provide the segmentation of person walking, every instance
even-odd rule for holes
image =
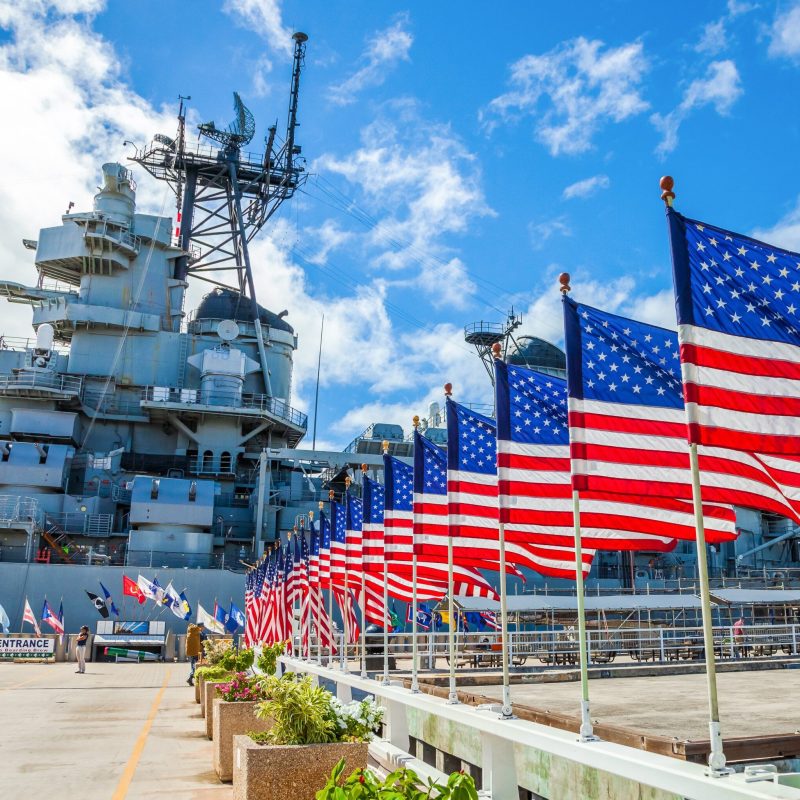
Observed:
[[[186,653],[190,663],[190,673],[187,679],[189,686],[194,685],[194,674],[198,659],[202,656],[202,643],[207,637],[204,625],[201,621],[197,623],[189,625],[187,630],[186,647]]]
[[[78,664],[78,670],[76,670],[76,674],[85,674],[85,657],[89,634],[89,627],[85,625],[81,627],[76,644],[76,653]]]

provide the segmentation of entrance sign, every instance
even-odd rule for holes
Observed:
[[[27,658],[54,658],[55,640],[51,638],[25,637],[6,637],[0,639],[0,659]]]

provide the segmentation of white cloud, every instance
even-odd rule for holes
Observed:
[[[555,236],[572,236],[572,231],[565,217],[561,216],[559,217],[542,221],[537,223],[529,222],[528,229],[532,246],[534,250],[542,249],[548,241]]]
[[[799,197],[795,207],[781,218],[772,228],[761,228],[752,232],[753,238],[786,249],[794,251],[800,251],[800,199]]]
[[[125,85],[119,73],[119,60],[109,43],[83,23],[64,14],[98,12],[102,4],[89,0],[54,3],[27,4],[24,15],[0,6],[0,18],[9,35],[0,48],[0,95],[13,114],[14,124],[0,126],[0,150],[5,153],[38,154],[29,158],[5,158],[4,180],[0,186],[0,257],[4,278],[31,285],[37,280],[31,253],[21,247],[21,237],[36,239],[40,227],[57,225],[70,200],[80,209],[90,208],[103,162],[124,159],[123,139],[147,141],[155,131],[173,132],[176,125],[173,111],[155,109]],[[31,313],[26,306],[2,304],[5,334],[29,336]],[[139,201],[143,208],[158,211],[169,194],[167,187],[139,175]],[[168,201],[165,214],[173,213],[172,203]]]
[[[446,244],[448,235],[466,232],[476,219],[495,213],[487,205],[482,188],[480,167],[474,154],[469,151],[448,126],[431,122],[420,117],[415,102],[405,101],[386,105],[380,117],[361,131],[361,147],[345,156],[322,155],[312,169],[343,176],[370,207],[379,209],[382,217],[369,219],[361,212],[360,217],[370,228],[365,242],[373,267],[395,273],[398,280],[407,280],[409,271],[414,270],[414,280],[422,287],[437,287],[432,296],[439,303],[462,307],[475,288],[467,275],[465,267]]]
[[[726,28],[726,18],[723,17],[713,22],[708,23],[704,26],[702,35],[695,47],[695,51],[710,55],[716,55],[727,48],[728,40],[728,34]]]
[[[282,21],[282,14],[279,0],[225,0],[223,9],[239,21],[242,25],[251,29],[264,39],[273,50],[286,56],[291,56],[293,50],[292,31],[285,27]]]
[[[713,106],[716,112],[721,115],[726,115],[743,92],[740,77],[735,63],[731,60],[710,62],[703,78],[699,78],[691,82],[684,93],[681,103],[672,111],[664,115],[658,113],[651,115],[651,121],[663,137],[656,150],[660,155],[665,155],[673,151],[678,143],[678,133],[681,125],[693,110],[709,105]]]
[[[550,151],[552,155],[582,153],[590,148],[595,134],[608,122],[620,122],[646,110],[649,104],[640,95],[640,86],[648,65],[641,42],[631,42],[615,48],[604,48],[603,42],[580,37],[564,43],[543,55],[526,55],[511,66],[510,90],[490,102],[482,117],[490,129],[500,120],[506,121],[527,117],[533,117],[536,136]]]
[[[800,3],[796,3],[782,13],[778,14],[774,21],[770,32],[771,36],[768,52],[771,57],[784,57],[796,60],[800,55]]]
[[[604,174],[599,174],[571,184],[564,189],[562,195],[562,199],[586,198],[591,196],[600,190],[607,189],[610,185],[610,180],[608,176]]]
[[[359,61],[364,65],[340,83],[330,87],[329,94],[330,100],[337,105],[347,105],[355,102],[357,94],[366,88],[378,86],[384,83],[389,70],[401,61],[408,61],[410,49],[413,43],[413,37],[408,30],[409,18],[404,14],[397,17],[394,23],[389,27],[372,35],[366,48]]]

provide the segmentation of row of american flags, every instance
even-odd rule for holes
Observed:
[[[299,530],[286,547],[276,549],[248,574],[246,601],[247,637],[251,642],[289,639],[294,604],[299,605],[304,642],[314,627],[324,646],[334,647],[322,590],[333,592],[351,642],[358,638],[358,604],[366,620],[385,627],[388,616],[384,594],[409,603],[415,574],[417,601],[442,598],[448,579],[448,537],[453,537],[454,593],[494,599],[498,595],[486,575],[500,570],[499,530],[505,531],[507,573],[521,575],[524,568],[557,578],[576,578],[573,490],[579,493],[583,549],[581,568],[586,575],[597,550],[669,551],[678,541],[696,538],[688,443],[697,444],[706,541],[716,544],[736,538],[734,505],[776,513],[800,522],[800,307],[800,255],[682,216],[668,206],[678,318],[677,332],[605,311],[563,296],[567,379],[495,360],[495,417],[488,417],[447,397],[447,446],[438,446],[415,429],[413,465],[385,454],[382,484],[364,475],[359,498],[348,490],[307,532]]]

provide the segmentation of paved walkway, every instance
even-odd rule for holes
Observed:
[[[173,800],[231,800],[232,787],[218,783],[212,764],[212,743],[205,737],[205,727],[191,689],[186,684],[186,664],[88,664],[86,675],[76,675],[74,663],[58,664],[0,664],[0,762],[2,769],[0,796],[5,800],[20,800],[48,796],[72,800],[140,800],[164,797]]]
[[[698,674],[589,680],[592,719],[609,724],[620,725],[647,733],[695,740],[708,738],[708,706],[705,674]],[[717,675],[719,703],[723,738],[795,733],[800,726],[797,699],[800,695],[800,669],[723,673]],[[576,682],[524,685],[511,685],[512,700],[533,707],[558,713],[579,715],[580,684]],[[502,686],[480,686],[475,689],[479,694],[502,699]]]

